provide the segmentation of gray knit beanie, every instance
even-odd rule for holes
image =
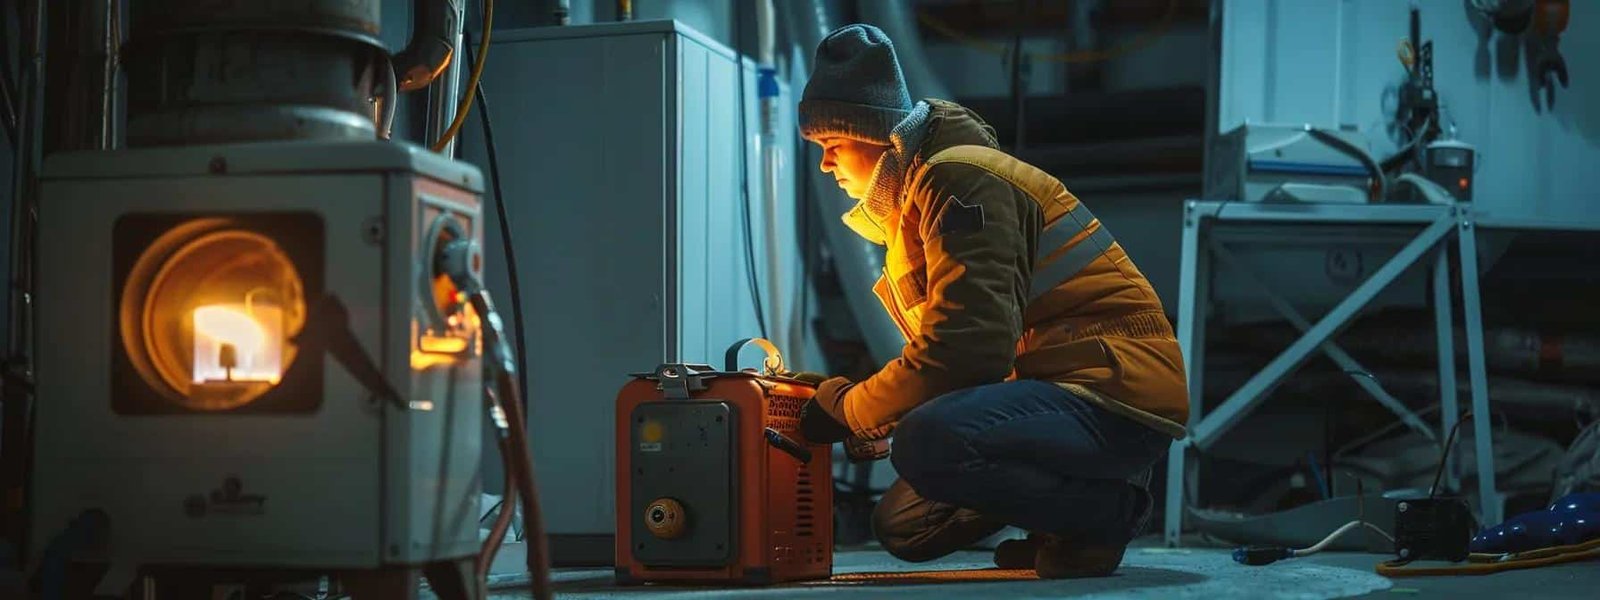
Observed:
[[[813,69],[799,105],[799,124],[802,136],[812,141],[825,136],[838,136],[886,146],[892,145],[890,132],[914,109],[891,41],[883,31],[871,25],[854,24],[839,28],[823,39],[816,50]]]

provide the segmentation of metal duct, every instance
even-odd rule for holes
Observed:
[[[131,33],[124,60],[128,77],[128,146],[149,146],[296,139],[373,139],[375,132],[369,101],[380,80],[387,53],[377,35],[380,28],[380,0],[299,0],[280,2],[249,0],[170,0],[130,3]]]
[[[458,62],[453,60],[454,50],[458,46],[461,29],[462,6],[455,0],[415,0],[413,6],[413,18],[414,22],[412,36],[407,46],[392,58],[400,90],[408,92],[425,88],[445,72],[447,68]]]
[[[44,155],[66,150],[111,149],[116,137],[114,119],[117,73],[117,50],[122,46],[119,39],[120,0],[95,0],[61,4],[59,13],[48,19],[48,52],[55,67],[52,71],[59,79],[52,78],[46,87]]]
[[[809,187],[813,196],[809,200],[823,226],[828,249],[832,252],[847,302],[874,361],[883,363],[899,355],[905,342],[871,290],[885,265],[882,249],[864,240],[844,225],[840,218],[855,202],[837,189],[836,181],[814,167],[821,161],[814,144],[805,143],[799,166],[803,176],[812,178]],[[781,3],[788,16],[785,20],[790,30],[790,36],[799,46],[800,61],[794,71],[808,74],[815,49],[826,35],[840,25],[826,0],[808,0]]]
[[[914,11],[906,0],[874,0],[857,3],[857,9],[862,21],[876,26],[884,31],[892,41],[910,93],[913,98],[923,98],[954,99],[949,90],[929,66],[916,21]]]

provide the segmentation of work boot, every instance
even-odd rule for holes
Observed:
[[[1030,533],[1025,539],[1009,539],[1001,541],[994,550],[994,562],[999,569],[1033,569],[1039,545],[1039,538]]]
[[[1060,579],[1108,576],[1113,573],[1122,561],[1126,545],[1083,544],[1071,542],[1057,535],[1040,534],[1034,566],[1040,579]]]

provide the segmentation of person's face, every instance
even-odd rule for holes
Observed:
[[[820,166],[821,171],[832,174],[840,187],[853,199],[863,200],[869,190],[871,176],[877,163],[888,147],[841,137],[827,137],[816,140],[823,150]]]

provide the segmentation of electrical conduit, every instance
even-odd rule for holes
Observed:
[[[757,90],[761,123],[758,135],[761,171],[761,193],[764,201],[763,226],[766,273],[765,293],[767,300],[761,304],[769,311],[769,337],[783,354],[795,355],[800,349],[789,345],[799,338],[793,338],[787,328],[782,293],[783,270],[779,258],[785,255],[780,247],[777,222],[778,210],[779,181],[784,167],[782,151],[777,144],[777,124],[780,98],[775,66],[775,14],[772,0],[758,0],[756,7],[758,38],[758,69]]]

